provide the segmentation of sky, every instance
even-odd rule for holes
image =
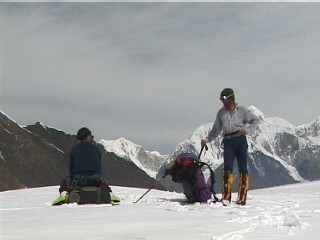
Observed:
[[[242,239],[247,240],[254,239],[301,240],[311,240],[318,239],[320,232],[319,226],[320,222],[320,182],[316,181],[256,190],[249,191],[246,206],[239,206],[232,202],[230,206],[223,207],[221,203],[212,204],[200,203],[188,205],[181,203],[186,198],[180,193],[152,190],[139,201],[135,203],[146,191],[146,189],[127,188],[111,186],[114,193],[122,198],[120,205],[114,206],[105,204],[99,205],[90,204],[86,205],[67,204],[52,207],[51,203],[58,197],[58,186],[0,192],[1,207],[0,205],[1,227],[0,235],[2,240],[29,240],[40,239],[53,240],[76,239],[84,240],[89,239],[93,240],[110,239],[117,240],[138,239],[161,240],[167,239],[186,240],[190,239],[207,240],[227,240]],[[231,198],[236,198],[237,193],[233,193]]]
[[[232,3],[217,2],[195,3],[118,2],[62,3],[2,3],[0,9],[0,109],[21,125],[33,124],[39,121],[46,125],[60,129],[74,135],[80,127],[87,126],[93,133],[97,141],[104,139],[112,140],[123,137],[149,150],[167,154],[173,151],[178,144],[188,138],[197,127],[214,121],[217,112],[222,105],[219,98],[222,88],[231,87],[235,92],[236,102],[244,106],[254,105],[268,117],[280,117],[297,126],[311,122],[319,116],[320,63],[320,3]]]

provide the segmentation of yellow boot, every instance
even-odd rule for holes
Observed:
[[[240,205],[245,205],[246,203],[247,194],[249,187],[249,177],[248,172],[241,172],[239,175],[239,185],[238,196],[238,200],[235,202]]]
[[[222,177],[222,201],[221,201],[224,206],[228,205],[231,201],[231,197],[233,181],[233,175],[231,171],[225,171],[224,169]]]

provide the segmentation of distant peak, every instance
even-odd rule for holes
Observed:
[[[132,142],[123,137],[121,137],[115,140],[116,141],[123,142],[127,142],[132,143]]]
[[[39,121],[38,120],[35,124],[35,126],[38,126],[46,129],[46,126],[44,124]]]
[[[320,123],[320,114],[316,119],[306,124],[299,125],[298,128],[311,127],[309,126],[315,125],[319,125]]]
[[[252,105],[248,107],[248,110],[262,120],[265,119],[265,115],[264,114],[261,110],[256,107]]]
[[[114,149],[114,148],[123,149],[130,147],[133,148],[140,148],[142,147],[128,140],[123,137],[121,137],[115,140],[105,140],[103,139],[99,142],[108,148],[110,151],[110,147]]]
[[[123,144],[137,147],[142,147],[138,145],[123,137],[121,137],[113,141],[116,142]]]

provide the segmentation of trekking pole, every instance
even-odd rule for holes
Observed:
[[[139,201],[147,194],[158,184],[168,175],[170,175],[170,173],[169,172],[165,172],[161,179],[157,180],[155,180],[152,186],[139,198],[135,201],[132,203],[137,203]],[[167,158],[167,160],[169,159],[171,155]]]
[[[159,180],[155,180],[155,181],[151,187],[139,198],[135,201],[132,203],[137,203],[139,201],[147,194],[158,184],[159,184],[164,177],[166,177],[166,174],[162,177],[163,178]]]
[[[157,181],[142,195],[142,196],[132,203],[137,203],[139,201],[150,191],[154,188],[157,183]]]

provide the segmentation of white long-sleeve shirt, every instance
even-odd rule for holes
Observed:
[[[248,111],[248,109],[242,106],[236,105],[234,112],[230,112],[223,106],[218,112],[214,124],[207,137],[207,139],[209,142],[213,140],[222,133],[224,135],[233,133],[242,130],[246,129],[248,131],[249,135],[253,133],[257,126],[260,121],[259,118],[252,113]]]

